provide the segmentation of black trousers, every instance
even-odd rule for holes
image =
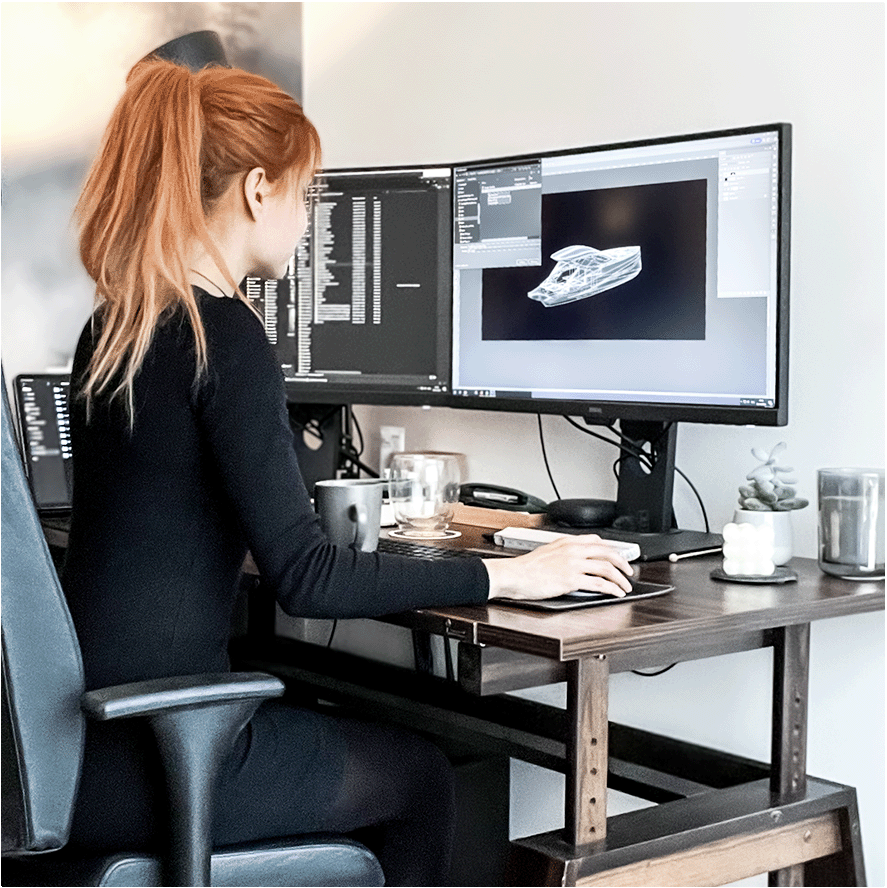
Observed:
[[[387,885],[444,885],[449,866],[455,819],[454,782],[449,761],[434,745],[408,732],[372,722],[270,701],[263,704],[240,737],[217,790],[214,842],[218,845],[315,832],[334,832],[353,835],[373,850],[382,865]],[[166,822],[164,784],[156,751],[147,727],[135,724],[88,726],[86,758],[71,840],[72,847],[100,851],[162,847]]]

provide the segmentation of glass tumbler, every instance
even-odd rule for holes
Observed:
[[[452,534],[448,529],[454,513],[454,507],[459,498],[460,476],[459,457],[454,454],[430,453],[396,453],[392,455],[389,480],[390,498],[399,536],[417,539],[443,539]]]
[[[819,565],[824,572],[841,578],[858,580],[883,578],[885,574],[885,540],[884,536],[885,474],[884,469],[846,468],[829,468],[818,470],[818,519]]]

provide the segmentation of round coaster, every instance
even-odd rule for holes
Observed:
[[[461,532],[453,530],[440,531],[432,534],[417,532],[413,532],[398,530],[393,530],[388,533],[389,538],[404,540],[408,540],[413,542],[432,541],[458,538],[461,536]]]
[[[731,582],[751,584],[780,584],[798,581],[798,576],[797,572],[790,568],[779,566],[772,575],[756,576],[730,575],[725,573],[721,568],[717,568],[711,571],[710,576],[714,579]]]

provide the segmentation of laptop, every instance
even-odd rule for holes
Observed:
[[[71,447],[68,397],[70,378],[67,373],[19,374],[14,381],[14,395],[16,406],[18,432],[22,447],[25,470],[40,520],[57,519],[63,524],[70,516],[72,483]]]

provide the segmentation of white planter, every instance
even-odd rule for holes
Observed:
[[[738,509],[734,511],[733,522],[737,524],[750,524],[758,526],[770,526],[774,534],[774,564],[778,566],[786,564],[791,558],[793,554],[793,544],[791,511],[774,512],[770,511],[759,511]]]

